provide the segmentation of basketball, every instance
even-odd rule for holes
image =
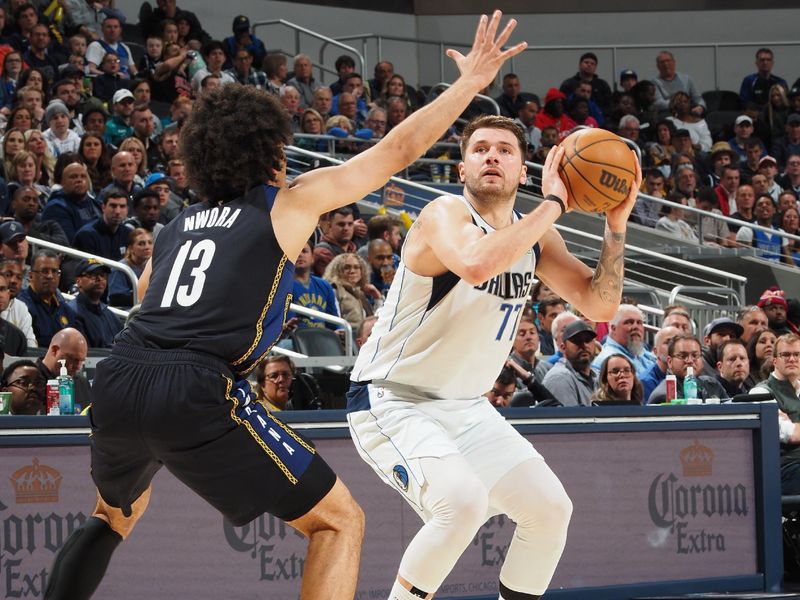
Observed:
[[[568,136],[562,143],[565,151],[559,166],[559,174],[566,187],[575,208],[584,212],[604,212],[614,207],[626,199],[634,182],[636,157],[626,142],[618,136],[606,130],[592,128],[578,130]]]

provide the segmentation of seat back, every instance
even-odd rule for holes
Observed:
[[[738,93],[728,90],[712,90],[702,93],[703,100],[706,102],[706,112],[727,111],[742,111],[742,104]]]
[[[304,328],[297,329],[290,335],[296,351],[311,356],[343,356],[344,353],[339,336],[334,332],[326,328]]]

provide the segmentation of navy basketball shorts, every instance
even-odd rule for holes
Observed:
[[[179,350],[159,350],[117,345],[109,358],[99,363],[92,391],[91,423],[92,427],[92,476],[104,501],[130,515],[131,505],[148,487],[155,473],[164,465],[175,476],[216,508],[234,525],[244,525],[265,512],[287,521],[297,519],[311,510],[333,487],[337,476],[315,450],[313,444],[269,413],[255,398],[246,381],[235,382],[232,373],[222,361],[205,354]]]

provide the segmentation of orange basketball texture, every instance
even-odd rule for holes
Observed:
[[[579,130],[569,135],[562,143],[565,151],[559,166],[559,174],[566,187],[575,208],[585,212],[604,212],[622,202],[626,199],[635,177],[635,156],[630,147],[618,136],[605,130],[593,128]]]

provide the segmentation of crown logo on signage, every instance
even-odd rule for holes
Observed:
[[[40,503],[53,503],[58,502],[58,494],[61,483],[62,477],[59,471],[49,466],[41,464],[37,458],[33,458],[33,464],[24,466],[13,473],[10,479],[15,491],[17,504]]]
[[[696,441],[694,444],[683,449],[680,453],[680,459],[682,466],[684,476],[691,477],[695,477],[708,476],[712,475],[712,465],[714,458],[714,451]]]

